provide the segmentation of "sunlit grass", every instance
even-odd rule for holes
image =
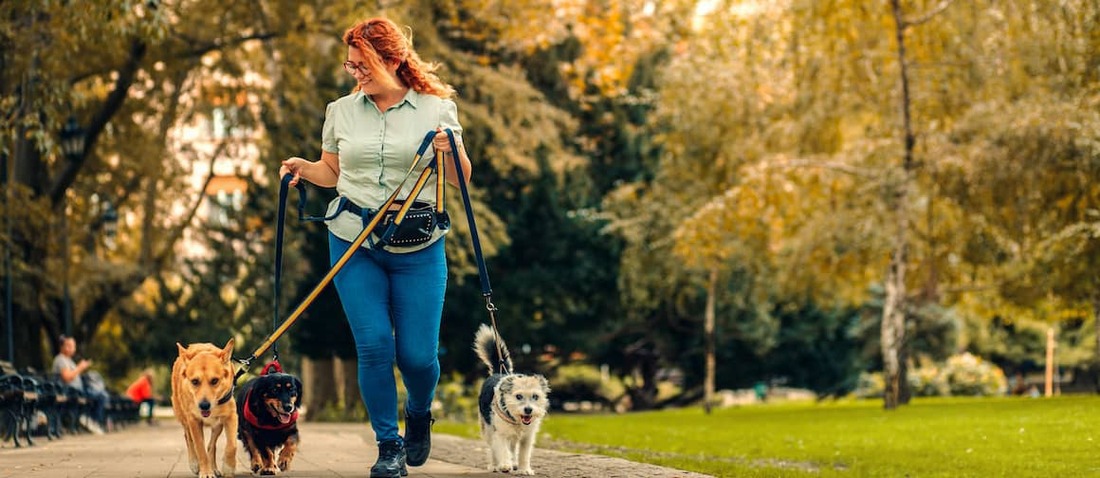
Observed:
[[[723,409],[706,416],[700,408],[616,415],[591,415],[553,414],[543,425],[540,446],[603,454],[725,477],[746,476],[1079,476],[1100,474],[1100,463],[1095,458],[1100,439],[1100,396],[1074,396],[1050,399],[992,398],[915,399],[913,403],[890,413],[883,410],[880,401],[778,404]],[[475,424],[437,422],[435,431],[476,437]]]

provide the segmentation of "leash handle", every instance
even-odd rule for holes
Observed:
[[[284,373],[281,365],[277,359],[276,359],[264,366],[262,370],[261,375],[267,375],[273,372],[277,373]]]

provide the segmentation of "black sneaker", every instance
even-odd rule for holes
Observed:
[[[413,417],[406,415],[406,427],[404,440],[407,453],[407,462],[409,466],[420,466],[424,464],[430,456],[431,446],[431,427],[434,421],[430,413],[422,417]]]
[[[399,440],[390,440],[379,443],[379,454],[378,461],[372,466],[370,476],[372,478],[399,478],[407,475],[406,464],[406,452],[404,447]]]

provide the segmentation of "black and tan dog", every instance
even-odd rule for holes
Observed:
[[[301,394],[302,384],[299,379],[289,374],[272,372],[262,375],[245,383],[239,390],[237,396],[237,403],[239,422],[238,437],[244,444],[251,457],[251,472],[263,475],[273,475],[289,469],[298,447],[299,437],[297,425],[298,409],[301,404]]]

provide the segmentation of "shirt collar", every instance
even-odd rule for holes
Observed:
[[[410,87],[403,99],[393,107],[399,107],[405,103],[410,104],[414,109],[418,107],[418,102],[420,94]],[[355,93],[357,101],[364,101],[373,103],[373,100],[367,95],[360,90]]]

